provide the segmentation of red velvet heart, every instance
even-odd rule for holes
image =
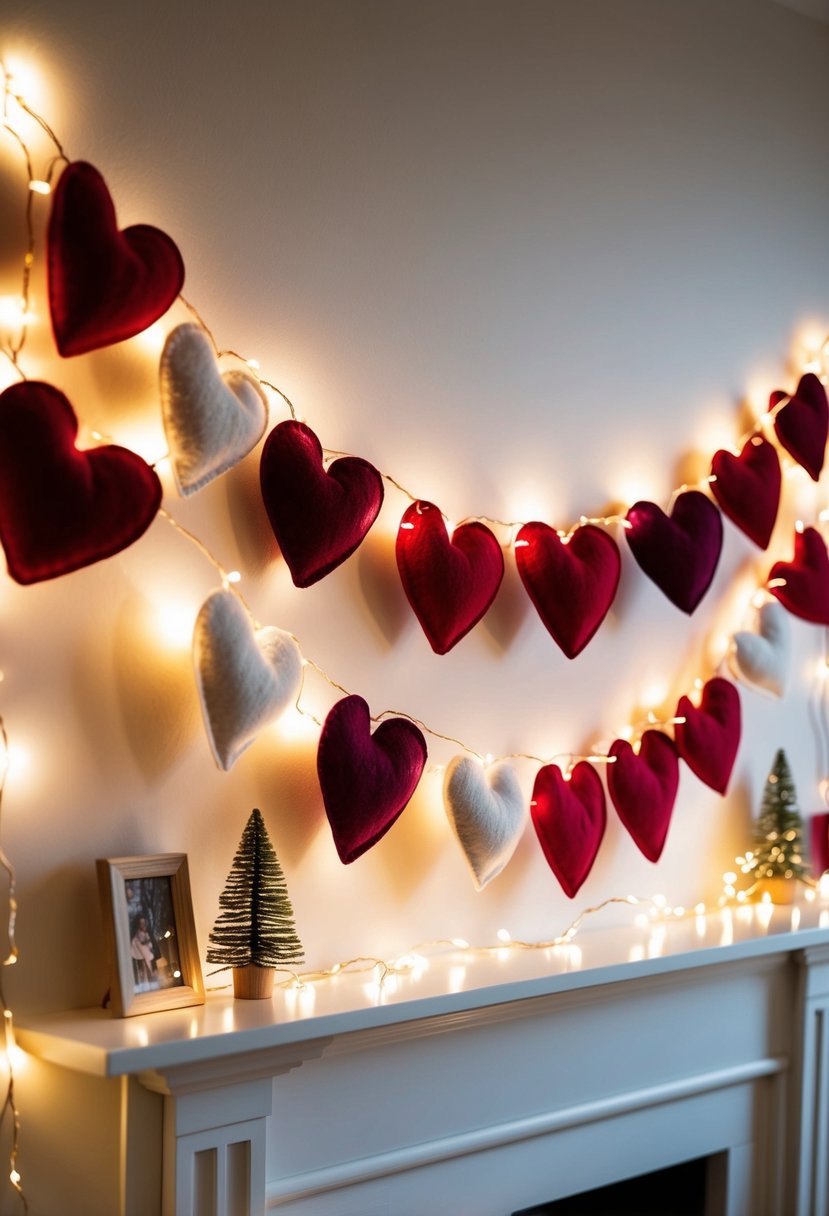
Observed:
[[[602,783],[594,767],[586,761],[579,761],[572,769],[569,779],[565,778],[560,768],[554,764],[545,765],[536,776],[530,805],[533,824],[546,859],[567,896],[573,899],[590,872],[603,837],[606,824],[606,807]]]
[[[769,586],[770,592],[794,615],[807,621],[823,625],[829,625],[829,557],[825,543],[820,533],[814,527],[806,527],[803,532],[795,532],[793,561],[789,562],[778,561],[773,566],[768,577],[769,584],[778,579],[786,580],[782,586]]]
[[[642,570],[678,608],[689,614],[694,611],[710,586],[718,562],[723,540],[722,516],[709,498],[698,490],[681,492],[676,498],[671,516],[667,516],[656,504],[646,501],[637,502],[628,510],[626,536],[635,559]]]
[[[490,530],[482,523],[472,522],[457,526],[450,540],[441,512],[433,503],[418,501],[408,508],[402,519],[396,542],[396,557],[403,588],[433,650],[438,654],[444,654],[466,635],[485,614],[495,597],[503,577],[504,561],[501,546]]]
[[[136,454],[114,444],[83,452],[74,447],[78,426],[76,415],[64,394],[47,383],[28,381],[13,385],[0,395],[0,542],[5,550],[9,574],[20,584],[30,584],[65,574],[117,553],[139,538],[154,518],[161,502],[162,488],[156,473]]]
[[[616,739],[608,752],[616,761],[606,767],[609,793],[621,821],[644,856],[652,862],[657,862],[662,853],[671,819],[679,782],[679,764],[676,748],[669,736],[657,730],[646,730],[642,736],[638,755],[628,741]]]
[[[399,817],[415,791],[427,758],[427,749],[423,734],[410,720],[394,717],[381,722],[372,735],[369,707],[361,697],[351,694],[335,704],[328,715],[322,729],[318,750],[317,767],[324,803],[338,854],[344,865],[353,862],[381,839]]]
[[[711,484],[712,492],[723,512],[756,544],[763,549],[767,548],[776,520],[781,492],[781,473],[779,459],[774,445],[761,436],[753,436],[744,445],[738,457],[725,450],[716,451],[712,460],[711,472],[716,479]]]
[[[805,468],[814,481],[818,481],[823,466],[827,437],[829,433],[829,405],[824,387],[817,376],[810,372],[802,376],[794,393],[774,417],[775,432],[781,444],[800,465]],[[769,408],[774,409],[787,395],[779,390],[771,394]]]
[[[350,456],[335,460],[326,471],[323,464],[323,451],[318,438],[307,425],[290,419],[278,425],[268,436],[262,451],[260,466],[261,493],[272,528],[296,586],[304,588],[316,583],[343,562],[357,549],[377,517],[384,498],[382,477],[374,467],[362,458]]]
[[[581,526],[566,540],[561,539],[556,531],[542,522],[530,522],[521,527],[515,542],[515,560],[522,582],[544,625],[568,658],[575,658],[590,641],[604,619],[615,597],[620,575],[621,561],[617,545],[607,533],[592,525]]]
[[[57,348],[62,356],[76,355],[118,342],[143,331],[167,311],[182,289],[185,268],[179,250],[170,237],[158,229],[141,223],[119,231],[112,199],[103,178],[93,166],[84,162],[73,162],[64,169],[54,193],[48,231],[48,285],[51,316]]]
[[[695,707],[687,696],[681,696],[675,715],[686,720],[675,725],[675,741],[680,756],[700,780],[721,794],[726,792],[741,736],[741,711],[739,695],[735,686],[721,677],[713,677],[703,687],[700,707]]]

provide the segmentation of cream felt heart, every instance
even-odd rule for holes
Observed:
[[[768,601],[760,607],[758,617],[759,633],[741,631],[734,634],[729,659],[729,665],[733,674],[745,684],[757,690],[766,692],[777,697],[782,697],[786,691],[791,654],[791,627],[788,614],[781,604],[775,601]]]
[[[203,714],[210,745],[218,766],[227,771],[254,740],[259,730],[279,716],[296,698],[300,687],[302,659],[297,643],[288,633],[271,626],[256,630],[238,597],[228,590],[219,590],[210,595],[199,612],[194,631],[194,661]]]
[[[484,769],[472,756],[455,756],[447,767],[444,784],[444,802],[448,818],[473,873],[477,890],[481,890],[500,873],[512,856],[525,826],[527,811],[515,771],[509,764],[501,761]]]
[[[264,433],[267,421],[267,401],[260,387],[252,377],[239,370],[220,372],[210,338],[197,324],[185,323],[172,330],[165,343],[160,362],[160,394],[163,419],[176,485],[182,497],[192,494],[242,460],[256,445]]]

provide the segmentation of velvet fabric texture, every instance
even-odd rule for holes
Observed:
[[[535,780],[530,809],[533,824],[545,858],[567,896],[573,899],[589,874],[605,832],[606,822],[605,798],[601,780],[593,766],[586,761],[579,761],[573,768],[567,780],[558,765],[550,764],[540,769]]]
[[[9,574],[20,584],[30,584],[63,575],[116,554],[138,539],[156,516],[163,490],[156,474],[136,453],[112,444],[81,452],[75,446],[79,422],[65,394],[45,382],[25,381],[9,387],[0,396],[0,541],[5,551]]]
[[[810,372],[802,376],[794,393],[774,417],[774,427],[776,435],[781,444],[800,465],[805,468],[813,480],[818,481],[823,466],[829,425],[829,407],[825,390],[818,377]],[[774,409],[787,395],[779,390],[771,394],[769,408]]]
[[[691,490],[678,494],[670,517],[655,504],[647,501],[638,501],[628,510],[626,537],[635,559],[642,570],[678,608],[689,614],[693,613],[710,586],[719,560],[723,537],[722,518],[715,505],[701,491]]]
[[[773,444],[762,436],[756,435],[747,440],[738,456],[721,449],[713,455],[711,471],[716,480],[711,483],[711,490],[722,511],[761,549],[767,548],[776,521],[781,491],[781,474],[779,458]]]
[[[318,438],[308,426],[295,420],[287,420],[273,429],[265,441],[260,464],[260,481],[263,500],[273,530],[295,585],[304,588],[316,583],[348,558],[358,547],[376,519],[383,502],[384,493],[381,475],[367,460],[349,455],[336,460],[326,470],[323,465],[323,451]]]
[[[714,677],[705,684],[699,707],[695,707],[687,696],[680,697],[675,715],[686,720],[675,725],[675,740],[680,756],[701,781],[721,794],[725,794],[733,767],[741,736],[741,711],[739,695],[735,686],[722,677]]]
[[[621,821],[644,856],[654,864],[661,857],[670,824],[679,783],[679,761],[675,744],[666,734],[656,730],[646,730],[642,736],[638,755],[628,741],[617,739],[611,747],[608,754],[616,760],[607,766],[608,791]]]
[[[403,515],[396,542],[396,558],[401,581],[408,600],[436,654],[445,654],[477,624],[493,602],[503,577],[504,561],[502,548],[492,532],[482,523],[474,522],[458,525],[450,539],[440,510],[431,502],[419,501],[411,505]]]
[[[186,323],[176,327],[167,337],[160,361],[160,396],[163,419],[175,481],[180,494],[185,497],[195,492],[242,460],[260,440],[267,424],[268,408],[264,393],[252,376],[238,369],[221,372],[209,337],[199,325]]]
[[[825,543],[820,533],[814,527],[807,527],[801,532],[795,532],[793,561],[789,562],[779,561],[772,566],[768,578],[769,590],[789,612],[802,619],[816,624],[829,625],[829,557]],[[783,585],[773,586],[773,581],[784,580]]]
[[[443,791],[447,816],[473,875],[476,889],[481,890],[502,871],[512,856],[525,827],[527,813],[518,779],[512,766],[502,761],[484,767],[473,756],[459,755],[452,759],[446,769]]]
[[[372,734],[369,706],[360,696],[350,695],[336,703],[328,714],[321,732],[317,758],[317,769],[325,808],[338,854],[344,865],[353,862],[380,840],[399,817],[415,791],[427,758],[427,749],[423,734],[411,721],[401,718],[385,719]]]
[[[758,632],[740,631],[734,634],[728,658],[730,669],[737,679],[753,689],[781,698],[786,690],[791,659],[791,626],[788,614],[780,603],[773,600],[763,603],[758,612]]]
[[[58,351],[63,356],[77,355],[115,343],[139,334],[163,315],[178,296],[184,281],[184,266],[179,250],[170,237],[158,229],[141,223],[119,231],[112,199],[102,176],[92,165],[78,160],[64,168],[54,193],[48,229],[48,290],[52,323]]]
[[[620,576],[621,560],[617,545],[607,533],[593,525],[584,525],[577,528],[567,540],[560,538],[557,532],[542,522],[530,522],[520,528],[514,547],[516,564],[523,584],[544,625],[567,657],[573,659],[585,648],[601,625],[615,597]]]

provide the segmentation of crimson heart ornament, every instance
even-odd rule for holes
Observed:
[[[681,696],[675,716],[684,720],[675,725],[675,742],[680,756],[701,781],[721,794],[725,795],[741,737],[741,711],[739,695],[735,686],[722,677],[713,677],[704,686],[699,707],[695,707],[688,696]]]
[[[778,410],[774,418],[775,433],[782,446],[809,474],[813,480],[818,481],[823,466],[829,423],[829,407],[825,390],[819,378],[812,372],[802,375],[794,394]],[[771,394],[769,408],[774,410],[787,395],[778,390]]]
[[[779,458],[773,444],[763,437],[755,435],[746,442],[738,456],[721,449],[713,455],[711,470],[714,479],[711,483],[712,492],[723,512],[756,544],[763,549],[767,548],[776,521],[781,491],[781,474]]]
[[[381,474],[367,461],[355,456],[340,457],[325,470],[321,442],[308,426],[296,420],[287,420],[272,430],[265,441],[260,462],[260,485],[265,508],[280,549],[297,587],[306,588],[323,578],[343,562],[357,549],[374,522],[382,506],[384,494]]]
[[[345,865],[353,862],[380,840],[399,817],[415,791],[427,758],[427,749],[423,734],[413,722],[403,718],[386,718],[372,734],[369,706],[360,696],[350,695],[335,704],[327,716],[321,732],[317,758],[317,769],[325,807],[338,855]]]
[[[609,535],[594,525],[583,525],[562,539],[556,530],[541,522],[534,521],[521,526],[514,545],[516,564],[523,584],[544,625],[567,657],[573,659],[586,647],[600,626],[611,606],[619,583],[621,560],[617,545]]]
[[[475,521],[457,526],[450,539],[441,511],[431,502],[419,501],[407,508],[400,525],[396,543],[396,559],[405,594],[435,654],[445,654],[472,629],[485,614],[495,597],[503,577],[504,561],[501,546],[491,531],[482,523]]]
[[[20,584],[31,584],[66,574],[116,554],[137,540],[147,529],[160,507],[162,488],[156,473],[136,453],[112,444],[85,451],[75,448],[79,422],[65,394],[45,382],[25,381],[9,387],[0,396],[0,541],[5,551],[9,574]]]
[[[114,205],[104,179],[92,165],[78,160],[65,167],[54,192],[48,230],[48,290],[52,323],[58,351],[63,356],[73,356],[116,343],[142,332],[166,312],[183,288],[184,266],[178,247],[168,235],[156,228],[142,223],[118,230]]]
[[[657,862],[662,853],[670,824],[679,783],[679,762],[676,747],[667,735],[659,731],[648,730],[643,733],[638,753],[627,740],[616,739],[610,748],[609,755],[615,761],[607,766],[608,791],[621,821],[644,856],[652,862]]]
[[[602,783],[594,767],[588,761],[579,761],[566,777],[556,764],[545,765],[536,776],[530,806],[532,821],[545,858],[567,896],[573,899],[590,872],[603,837],[606,824],[606,807]]]
[[[714,576],[722,547],[723,527],[720,512],[706,495],[696,490],[688,490],[677,495],[670,517],[655,504],[647,501],[636,502],[627,513],[626,538],[635,559],[642,570],[678,608],[689,614],[693,613],[707,591]]]
[[[804,620],[823,625],[829,625],[829,557],[822,535],[814,527],[805,527],[802,532],[795,531],[793,560],[789,562],[779,561],[773,565],[768,577],[768,589],[790,613]]]

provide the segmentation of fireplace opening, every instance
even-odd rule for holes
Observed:
[[[585,1192],[515,1212],[511,1216],[667,1216],[705,1216],[709,1158],[700,1158],[688,1162]]]

